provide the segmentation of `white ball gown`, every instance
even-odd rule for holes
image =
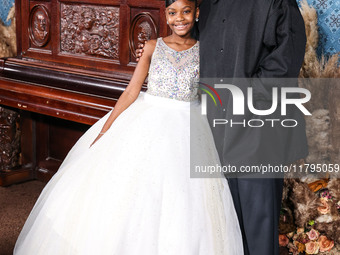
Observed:
[[[107,132],[90,148],[109,115],[105,116],[90,128],[78,141],[71,150],[59,170],[45,187],[29,216],[16,243],[14,254],[19,255],[145,255],[212,255],[216,254],[243,255],[242,239],[237,217],[227,181],[223,178],[190,178],[190,148],[196,147],[201,161],[214,165],[219,163],[210,128],[206,118],[200,114],[197,91],[194,84],[199,74],[199,42],[188,50],[177,52],[168,46],[159,37],[150,66],[148,88],[147,93],[142,93],[135,102],[118,117]],[[190,137],[190,125],[195,128],[195,138]]]

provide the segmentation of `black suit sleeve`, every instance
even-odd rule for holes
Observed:
[[[256,72],[252,78],[255,78],[252,85],[254,90],[254,97],[258,100],[271,100],[271,90],[273,86],[278,86],[270,82],[266,82],[266,78],[297,78],[304,58],[306,38],[304,22],[295,0],[280,0],[274,2],[268,17],[263,38],[264,51],[260,60]]]

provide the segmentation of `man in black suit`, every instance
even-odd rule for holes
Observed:
[[[283,83],[287,82],[282,78],[297,78],[304,58],[306,37],[304,23],[295,0],[204,0],[200,6],[200,16],[198,25],[200,45],[200,78],[213,78],[222,84],[236,78],[253,78],[247,81],[253,89],[253,98],[257,109],[269,109],[272,102],[271,92],[275,84],[267,82],[265,78],[274,78]],[[308,153],[305,130],[304,119],[301,112],[291,108],[285,118],[298,120],[299,126],[292,128],[284,128],[280,127],[270,128],[245,128],[239,125],[232,127],[228,125],[219,125],[212,128],[216,146],[221,160],[222,165],[247,166],[263,164],[286,165],[306,157]],[[245,175],[241,177],[237,176],[227,177],[240,223],[243,236],[245,255],[279,255],[278,234],[278,227],[282,195],[283,183],[283,178],[253,178]],[[231,94],[220,93],[224,107],[216,107],[208,104],[208,110],[207,115],[210,123],[215,119],[238,119],[232,112],[232,105]],[[277,110],[271,117],[280,118]],[[244,117],[251,118],[252,114]]]

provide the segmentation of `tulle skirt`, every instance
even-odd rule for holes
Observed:
[[[207,120],[200,113],[199,102],[184,102],[142,93],[135,102],[118,117],[111,127],[94,145],[89,147],[99,133],[109,114],[103,117],[82,136],[70,151],[59,170],[45,187],[36,203],[21,232],[14,250],[14,255],[117,255],[132,255],[136,254],[155,255],[212,255],[216,254],[243,255],[242,237],[227,181],[223,178],[190,178],[190,148],[196,147],[201,161],[211,164],[220,164]],[[195,139],[190,136],[192,127],[195,127]]]

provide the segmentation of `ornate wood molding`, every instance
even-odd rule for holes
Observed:
[[[0,106],[0,171],[7,172],[11,170],[20,166],[20,127],[19,129],[20,115],[16,111],[10,110]]]
[[[42,5],[37,5],[31,10],[30,14],[29,23],[29,36],[30,38],[32,43],[37,46],[40,47],[44,46],[50,39],[50,16],[47,9]]]
[[[129,44],[130,50],[133,56],[136,57],[136,56],[135,52],[138,47],[139,44],[142,44],[151,39],[153,39],[157,38],[158,34],[158,32],[156,24],[149,12],[144,12],[137,14],[133,19],[130,28],[129,40]]]

